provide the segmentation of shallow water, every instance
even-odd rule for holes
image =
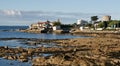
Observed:
[[[34,48],[43,46],[44,47],[56,47],[58,46],[54,43],[44,43],[33,45],[25,44],[25,43],[18,40],[0,40],[0,46],[7,46],[11,48],[21,47],[22,48]]]
[[[0,66],[31,66],[31,62],[21,62],[14,60],[9,60],[1,58],[0,59]]]
[[[16,32],[0,32],[0,38],[33,38],[46,39],[62,39],[75,38],[84,38],[86,36],[74,36],[70,34],[47,34],[43,33],[39,34],[30,33]]]

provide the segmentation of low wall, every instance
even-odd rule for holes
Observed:
[[[101,37],[115,37],[120,38],[120,32],[118,31],[77,31],[75,32],[71,32],[71,34],[76,35],[81,35],[88,36]]]

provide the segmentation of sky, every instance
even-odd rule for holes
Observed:
[[[66,23],[73,23],[77,21],[77,19],[79,19],[90,20],[90,16],[92,16],[96,15],[100,17],[104,15],[111,15],[112,17],[112,19],[118,19],[119,21],[120,14],[120,10],[119,6],[120,0],[0,0],[0,25],[28,25],[35,22],[40,21],[44,21],[49,20],[53,21],[58,19],[59,17],[61,20],[61,22]]]

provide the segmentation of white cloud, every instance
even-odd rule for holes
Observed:
[[[7,23],[12,22],[10,23],[11,25],[13,21],[14,22],[21,24],[27,24],[38,21],[44,21],[48,20],[53,21],[57,20],[59,18],[60,19],[62,23],[72,23],[77,21],[77,19],[81,19],[89,21],[91,16],[95,16],[96,15],[100,17],[101,19],[101,16],[106,15],[106,13],[73,13],[59,12],[52,12],[38,11],[24,11],[10,10],[0,10],[0,25],[2,21],[3,22],[7,22],[4,24],[9,24]],[[119,14],[112,14],[108,13],[109,16],[109,14],[114,17],[119,17]]]
[[[12,10],[3,10],[3,13],[6,15],[10,16],[21,15],[21,12],[20,11]]]

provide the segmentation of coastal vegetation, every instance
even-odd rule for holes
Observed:
[[[54,21],[53,23],[52,21],[53,25],[54,26],[60,26],[61,24],[61,22]]]
[[[120,20],[109,20],[111,21],[99,22],[98,27],[100,28],[107,27],[105,28],[109,27],[114,28],[115,27],[119,28],[120,26]]]
[[[98,20],[98,16],[91,16],[91,21],[95,21],[94,22]]]

